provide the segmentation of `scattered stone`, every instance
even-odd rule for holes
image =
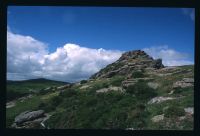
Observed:
[[[57,87],[58,90],[61,90],[66,89],[71,87],[71,85],[69,84],[68,84],[61,86]]]
[[[169,73],[163,74],[159,73],[155,75],[162,77],[168,76],[173,74],[174,73]]]
[[[135,78],[134,80],[138,81],[141,80],[145,81],[154,80],[154,78],[150,78],[144,77],[146,78]]]
[[[137,130],[134,128],[127,128],[124,130]]]
[[[121,88],[122,87],[111,86],[108,88],[103,88],[96,91],[98,93],[103,93],[111,91],[123,92],[126,91]]]
[[[179,120],[181,121],[186,119],[186,116],[183,116],[179,117]]]
[[[169,97],[165,97],[159,96],[161,97],[156,97],[151,99],[148,103],[149,104],[159,103],[170,100],[176,99],[177,98]]]
[[[113,70],[115,71],[111,71],[107,73],[102,75],[101,77],[105,78],[109,78],[115,75],[120,71],[118,70]]]
[[[148,82],[147,85],[151,88],[156,89],[160,86],[158,85],[160,84],[152,82]]]
[[[91,87],[88,85],[84,85],[79,88],[81,89],[85,89]]]
[[[103,88],[96,91],[98,93],[104,93],[109,91],[109,88]]]
[[[121,87],[111,86],[110,85],[109,90],[113,91],[124,92],[124,91]]]
[[[23,102],[27,99],[29,99],[33,97],[33,95],[31,94],[27,95],[29,96],[20,97],[18,100],[21,102]]]
[[[152,122],[156,123],[161,121],[164,120],[164,114],[160,115],[158,115],[154,116],[151,120],[152,120]]]
[[[183,81],[187,83],[194,83],[194,78],[183,78]]]
[[[194,79],[192,78],[184,78],[180,81],[178,81],[173,84],[173,88],[178,88],[179,87],[183,88],[190,87],[194,85]]]
[[[47,87],[49,88],[45,88],[44,91],[49,91],[53,88],[51,87]]]
[[[180,68],[173,66],[169,66],[161,69],[156,70],[163,73],[170,73],[176,71],[176,70],[180,70]]]
[[[40,110],[36,111],[30,111],[32,112],[28,111],[22,112],[22,113],[15,117],[15,119],[14,123],[19,124],[23,123],[24,122],[33,120],[44,116],[44,111],[43,110]]]
[[[136,82],[137,84],[137,80],[132,79],[128,79],[124,81],[122,81],[122,87],[125,88],[129,87],[130,86],[135,85]]]
[[[171,90],[168,94],[170,95],[174,93],[174,90]]]
[[[16,105],[16,101],[11,101],[6,103],[6,108],[11,108],[15,106]]]
[[[45,121],[49,119],[51,116],[52,115],[46,114],[44,115],[47,117],[44,117],[41,123],[40,123],[42,127],[47,128],[44,123],[45,123]]]
[[[193,113],[194,115],[194,108],[192,107],[187,107],[189,108],[184,108],[184,111],[187,113],[192,115]]]
[[[50,115],[46,113],[45,114],[43,110],[39,110],[37,111],[26,111],[22,113],[16,117],[14,123],[10,126],[13,128],[46,128],[46,126],[44,124],[45,121],[50,118],[51,115]]]

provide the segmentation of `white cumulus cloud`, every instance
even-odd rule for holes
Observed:
[[[181,53],[177,51],[173,50],[175,49],[171,49],[166,45],[164,46],[156,46],[148,48],[145,48],[143,49],[144,51],[155,59],[160,58],[162,58],[163,64],[166,66],[176,66],[187,65],[194,64],[194,62],[189,60],[189,55],[185,53]]]
[[[104,67],[109,64],[117,60],[121,55],[123,51],[116,50],[94,49],[81,46],[76,44],[68,43],[62,46],[57,48],[55,52],[50,53],[48,50],[48,44],[40,41],[30,36],[26,36],[14,33],[9,30],[7,32],[7,80],[23,80],[35,78],[46,78],[54,80],[73,82],[89,78],[93,74],[97,72]],[[143,50],[147,53],[154,58],[163,58],[163,64],[167,66],[176,66],[192,64],[194,63],[188,59],[188,54],[178,52],[165,46],[158,46],[156,47],[144,48]]]
[[[12,80],[22,80],[34,78],[46,78],[55,80],[66,81],[72,82],[88,78],[89,77],[96,72],[107,65],[117,60],[121,56],[122,52],[116,50],[94,49],[80,46],[75,44],[67,43],[62,47],[58,47],[56,51],[52,53],[49,53],[47,44],[37,40],[32,37],[15,34],[9,31],[7,33],[7,79]]]

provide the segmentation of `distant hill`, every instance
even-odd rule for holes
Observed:
[[[27,95],[31,93],[36,92],[42,89],[53,86],[61,86],[66,84],[70,84],[67,82],[55,81],[47,79],[41,78],[37,78],[39,79],[34,79],[19,81],[15,81],[7,80],[7,99],[8,101],[20,97]]]
[[[60,81],[51,80],[43,78],[38,78],[36,79],[22,80],[21,81],[7,80],[7,84],[12,84],[25,83],[56,83],[60,84],[61,83],[66,84],[67,83],[68,85],[68,82],[64,82]]]

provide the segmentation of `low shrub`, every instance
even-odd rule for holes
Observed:
[[[145,76],[142,71],[135,71],[132,73],[132,77],[135,78],[141,78],[145,77]]]
[[[116,86],[121,86],[121,82],[125,79],[124,78],[123,76],[115,76],[117,77],[113,77],[110,83],[111,85]]]
[[[38,95],[44,95],[50,92],[54,92],[51,90],[54,88],[50,87],[49,89],[46,88],[39,90]]]
[[[7,90],[6,99],[8,101],[10,101],[21,97],[25,96],[29,94],[27,91],[27,93],[25,92],[20,92],[11,90]]]
[[[171,106],[164,110],[164,113],[165,117],[170,117],[183,116],[185,115],[185,113],[184,109],[175,105],[171,105]]]
[[[140,99],[145,99],[143,100],[148,99],[154,97],[157,95],[156,91],[148,86],[145,82],[139,81],[141,82],[136,83],[135,85],[129,86],[126,90],[127,93],[132,94],[133,94]]]
[[[74,89],[71,88],[67,89],[62,93],[59,95],[62,97],[71,97],[76,95],[77,93],[78,92]]]
[[[80,83],[81,84],[87,83],[87,80],[81,80]]]

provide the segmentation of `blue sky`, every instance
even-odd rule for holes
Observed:
[[[41,43],[45,46],[44,52],[48,55],[55,53],[58,48],[64,48],[65,44],[69,43],[77,45],[81,50],[83,46],[89,49],[98,49],[102,48],[106,51],[114,51],[114,53],[119,53],[116,51],[125,51],[139,49],[143,49],[153,56],[158,57],[165,57],[167,56],[162,54],[165,51],[173,56],[174,55],[179,56],[173,63],[166,60],[166,65],[175,65],[179,59],[183,62],[179,65],[189,64],[194,62],[194,9],[178,8],[148,8],[114,7],[29,7],[22,7],[10,6],[8,9],[8,31],[12,34],[11,38],[17,35],[24,37],[28,36]],[[162,52],[161,55],[155,54],[158,50]],[[96,69],[106,65],[109,61]],[[117,56],[116,58],[111,59],[112,61],[116,60]],[[86,76],[91,75],[94,71]]]

